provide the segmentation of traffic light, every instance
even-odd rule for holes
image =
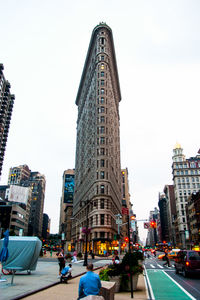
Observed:
[[[130,218],[132,222],[133,221],[136,219],[136,215],[132,215]]]
[[[126,243],[123,243],[122,246],[123,248],[126,247]]]
[[[129,238],[127,236],[126,238],[125,236],[124,241],[128,243],[129,242]]]
[[[156,228],[157,226],[156,222],[157,221],[154,220],[150,221],[150,227],[152,228]]]

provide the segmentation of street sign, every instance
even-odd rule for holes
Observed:
[[[129,215],[129,209],[125,207],[122,207],[122,214],[125,215]]]
[[[118,225],[122,225],[122,220],[120,219],[116,219],[116,224]]]
[[[149,229],[150,225],[150,223],[148,222],[144,222],[144,229]]]

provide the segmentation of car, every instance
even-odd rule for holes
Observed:
[[[175,259],[176,258],[178,253],[179,253],[180,249],[173,249],[168,253],[169,259]]]
[[[186,277],[191,274],[199,274],[200,276],[200,251],[188,250],[180,250],[178,253],[176,258],[175,259],[175,270],[176,274],[182,273],[184,277]]]
[[[166,254],[160,254],[158,257],[158,259],[163,260],[163,259],[165,255]]]
[[[180,250],[181,249],[172,249],[172,250],[168,252],[168,255],[169,259],[175,259],[176,258],[178,253]],[[165,255],[166,254],[161,254],[158,256],[158,259],[164,260],[163,259]]]

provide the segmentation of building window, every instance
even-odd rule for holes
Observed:
[[[104,64],[102,62],[101,66],[101,70],[104,70]]]
[[[101,194],[104,194],[105,192],[105,187],[106,186],[102,185],[101,184],[100,189]]]
[[[99,215],[101,216],[100,223],[102,225],[104,225],[104,214]]]
[[[101,88],[101,95],[104,95],[105,93],[105,92],[104,88]]]
[[[105,103],[104,102],[104,97],[101,97],[101,104]]]
[[[104,179],[105,175],[104,171],[101,171],[100,174],[101,179]]]
[[[101,71],[101,77],[104,77],[104,73],[105,75],[104,71]]]
[[[104,238],[105,236],[105,232],[100,232],[100,238]]]
[[[104,55],[101,56],[101,61],[104,61]]]
[[[100,208],[103,209],[104,209],[104,199],[101,199],[100,204]]]
[[[100,137],[100,144],[105,144],[105,137]]]
[[[103,134],[105,133],[105,128],[106,127],[102,126],[100,128],[100,133]]]
[[[102,159],[100,161],[100,167],[104,167],[105,163],[105,161],[106,160]]]
[[[105,42],[105,38],[103,37],[99,40],[101,40],[101,43],[103,46]]]
[[[102,116],[100,118],[100,123],[105,123],[105,118],[106,117]]]
[[[100,153],[101,155],[105,155],[105,148],[100,148]]]
[[[101,80],[101,86],[104,86],[104,80]]]
[[[100,112],[103,113],[105,112],[105,110],[104,106],[101,106],[100,108]]]

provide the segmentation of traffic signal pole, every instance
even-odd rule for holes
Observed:
[[[128,230],[128,234],[129,246],[129,254],[131,252],[130,243],[130,218],[128,213],[127,218],[127,223],[128,227],[127,225]]]
[[[127,221],[128,225],[127,223],[128,227],[127,225],[128,229],[128,233],[129,245],[129,253],[131,253],[130,240],[130,216],[128,213],[127,217]],[[133,283],[132,276],[133,276],[131,272],[130,273],[130,279],[131,293],[131,298],[133,298]]]

